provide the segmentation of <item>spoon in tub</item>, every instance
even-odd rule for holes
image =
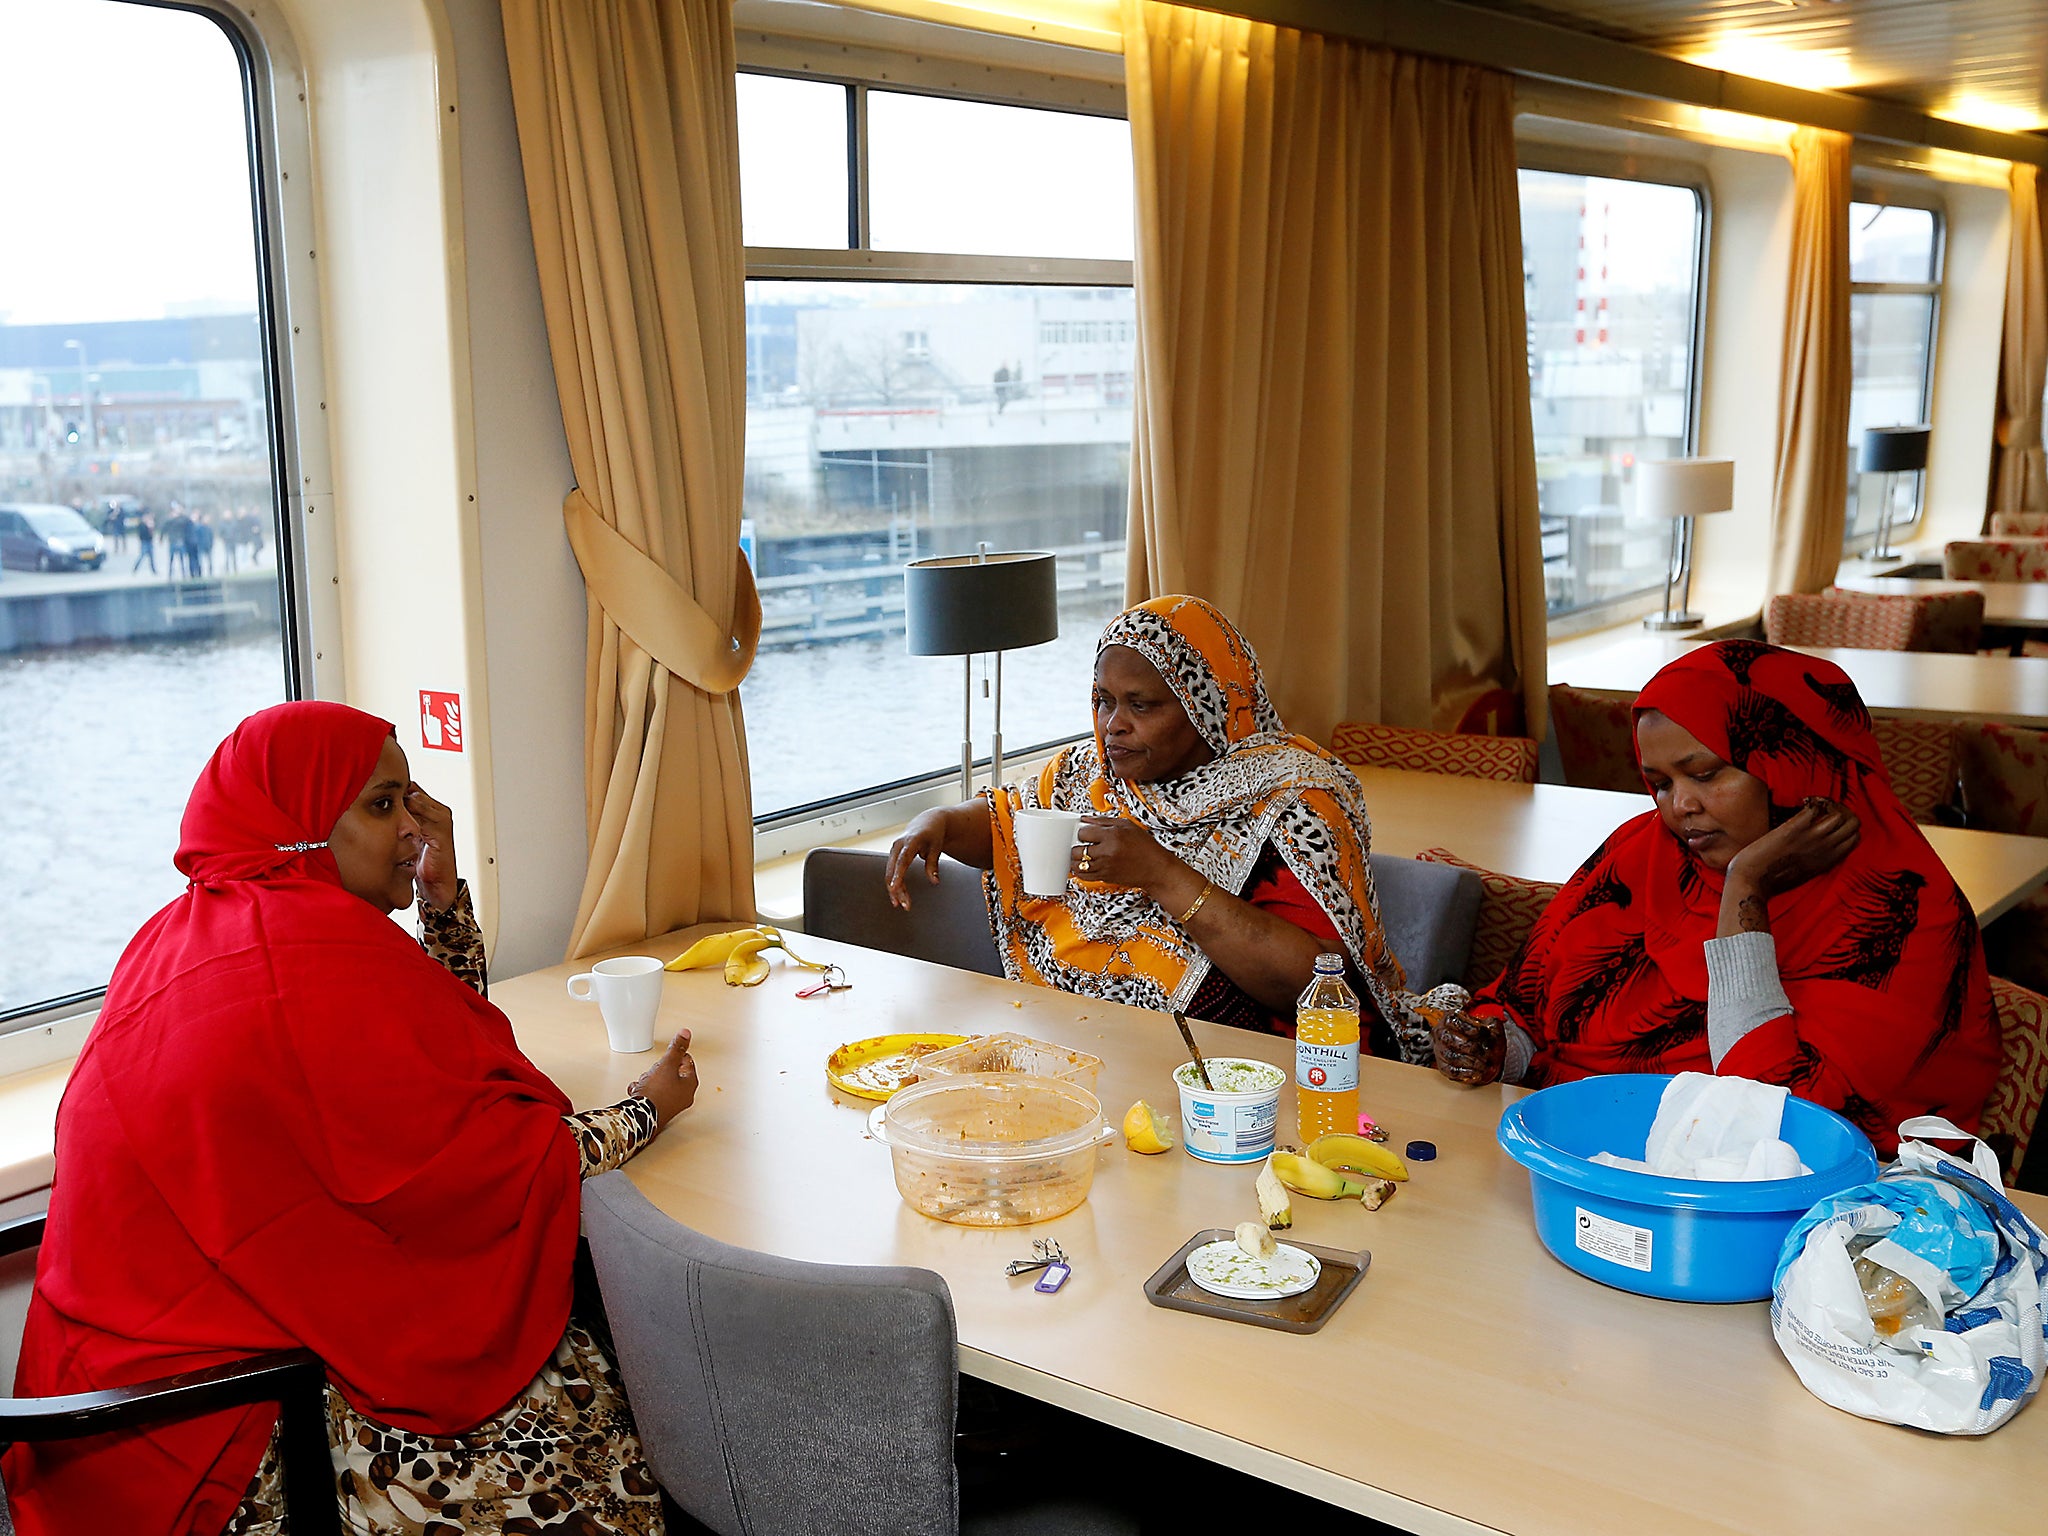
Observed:
[[[1172,1016],[1191,1054],[1204,1088],[1211,1092],[1215,1091],[1204,1060],[1183,1013],[1179,1009],[1174,1009]]]

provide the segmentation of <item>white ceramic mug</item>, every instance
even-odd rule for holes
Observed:
[[[1055,897],[1063,894],[1068,886],[1071,849],[1076,845],[1083,818],[1081,813],[1034,808],[1020,808],[1015,814],[1015,829],[1024,893],[1039,897]]]
[[[631,955],[598,962],[591,970],[571,976],[567,982],[568,995],[580,1001],[596,1000],[605,1024],[613,1052],[644,1053],[652,1048],[655,1021],[661,998],[664,969],[661,959]]]

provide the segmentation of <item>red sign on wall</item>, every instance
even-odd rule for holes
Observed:
[[[426,748],[462,752],[462,719],[459,693],[423,691],[419,693],[422,743]]]

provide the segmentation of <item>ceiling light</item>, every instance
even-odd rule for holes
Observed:
[[[1724,36],[1705,52],[1689,55],[1687,61],[1703,67],[1802,89],[1823,90],[1845,89],[1856,83],[1848,49],[1799,49],[1758,37],[1731,34]]]
[[[2037,108],[2007,101],[2000,101],[1964,93],[1954,98],[1946,105],[1935,110],[1935,115],[1950,120],[1995,131],[2008,132],[2032,131],[2048,124],[2048,117]]]

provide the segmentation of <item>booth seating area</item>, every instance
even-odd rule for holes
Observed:
[[[1995,511],[1990,514],[1988,533],[1995,539],[2028,538],[2048,537],[2048,512]]]
[[[1508,782],[1534,783],[1538,780],[1539,743],[1527,737],[1490,735],[1393,726],[1361,721],[1341,721],[1333,729],[1329,745],[1332,753],[1352,766],[1448,773]]]

